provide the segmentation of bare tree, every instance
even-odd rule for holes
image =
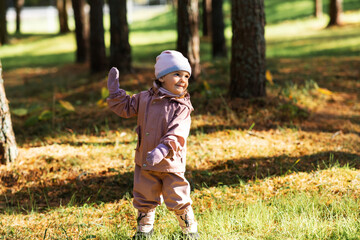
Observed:
[[[322,0],[314,0],[314,15],[317,19],[318,18],[322,17],[323,11],[322,4]]]
[[[203,36],[211,36],[212,34],[212,28],[211,19],[212,9],[211,11],[212,4],[212,0],[203,0],[202,3],[202,12],[203,30]]]
[[[264,0],[251,0],[247,1],[239,0],[232,0],[232,28],[233,34],[232,41],[231,80],[229,92],[230,96],[233,98],[239,97],[244,98],[261,97],[266,95],[265,86],[265,46],[264,29],[265,23]]]
[[[76,54],[76,60],[78,63],[82,63],[88,61],[89,31],[88,19],[85,10],[85,0],[72,0],[72,5],[74,13],[75,25],[75,31],[77,47]]]
[[[342,18],[342,0],[330,0],[330,4],[329,11],[330,20],[328,24],[328,27],[337,25],[341,25],[342,23],[341,16]]]
[[[90,66],[91,72],[100,72],[106,70],[107,64],[104,36],[103,14],[103,10],[104,0],[89,0],[90,8],[90,46],[89,44],[90,50]]]
[[[199,76],[201,71],[200,62],[200,44],[198,26],[198,0],[182,0],[178,2],[178,17],[177,28],[178,32],[177,45],[177,50],[181,52],[184,56],[188,58],[192,68],[192,75],[191,79],[195,81]]]
[[[222,57],[227,57],[226,41],[224,33],[225,29],[224,19],[223,12],[223,0],[213,0],[212,3],[212,54],[213,58]]]
[[[2,65],[0,60],[0,164],[6,164],[10,162],[14,162],[16,160],[18,153],[15,137],[12,126],[10,111],[7,98],[6,97],[3,78],[2,77]]]
[[[131,72],[131,48],[129,42],[129,31],[127,19],[127,0],[109,0],[110,14],[110,31],[111,35],[110,56],[110,65],[117,67],[120,71],[127,72]]]
[[[5,0],[0,0],[0,45],[4,45],[4,44],[8,43],[8,38],[7,23],[6,19],[7,5],[7,1]]]
[[[59,19],[60,29],[60,33],[67,33],[71,30],[69,30],[68,22],[67,5],[67,0],[57,0],[57,6]]]
[[[24,3],[24,0],[14,0],[14,4],[16,12],[16,33],[20,33],[21,29],[21,11],[23,7]]]

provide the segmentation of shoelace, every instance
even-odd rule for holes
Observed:
[[[189,221],[187,219],[187,214],[185,214],[185,219],[182,218],[182,216],[180,216],[181,220],[183,220],[185,223],[187,228],[188,226],[189,228]]]
[[[145,212],[143,216],[142,213],[139,213],[139,215],[137,219],[137,221],[138,225],[140,221],[145,217],[146,217],[147,214]]]

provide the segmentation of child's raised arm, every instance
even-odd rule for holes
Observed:
[[[120,87],[119,80],[119,72],[117,68],[116,67],[112,67],[109,72],[108,74],[108,78],[107,85],[109,92],[109,96],[110,98],[116,96],[119,92],[120,89],[118,88]]]
[[[107,84],[109,92],[109,97],[107,98],[107,102],[110,109],[115,113],[121,117],[128,118],[132,117],[137,116],[138,108],[139,94],[137,94],[130,96],[126,94],[125,90],[120,89],[119,78],[119,72],[117,68],[113,67],[109,71]]]

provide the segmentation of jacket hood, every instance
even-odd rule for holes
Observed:
[[[190,95],[187,90],[182,96],[176,96],[164,93],[160,91],[160,87],[154,80],[153,85],[153,87],[149,90],[152,94],[157,95],[161,98],[166,97],[166,98],[170,98],[171,100],[176,101],[182,104],[183,104],[189,108],[191,112],[194,110],[190,100]]]

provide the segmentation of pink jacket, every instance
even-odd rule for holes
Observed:
[[[162,94],[158,88],[154,87],[146,91],[141,92],[132,96],[127,95],[125,91],[121,89],[119,94],[115,97],[107,99],[108,106],[114,112],[121,117],[126,118],[137,116],[137,126],[136,131],[138,135],[138,139],[135,156],[135,163],[145,170],[164,172],[185,172],[186,160],[186,144],[190,129],[191,121],[190,115],[193,109],[190,99],[190,95],[188,94],[181,98],[177,98],[172,96]],[[147,163],[146,158],[148,152],[153,150],[160,142],[169,147],[170,151],[168,155],[158,164],[151,166]]]

